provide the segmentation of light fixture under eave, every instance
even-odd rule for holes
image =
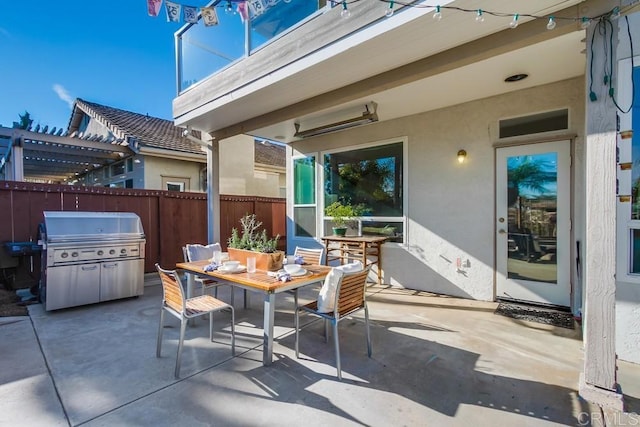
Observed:
[[[467,153],[464,149],[460,149],[457,154],[457,159],[459,163],[464,163],[466,159]]]
[[[373,102],[365,105],[365,111],[359,116],[339,121],[302,131],[300,129],[300,123],[294,123],[296,131],[293,137],[300,138],[306,138],[330,133],[375,122],[379,121],[376,109],[377,111],[377,104]],[[369,107],[371,105],[372,112]]]

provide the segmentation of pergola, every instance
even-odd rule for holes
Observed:
[[[47,183],[65,183],[74,181],[79,176],[96,169],[133,155],[137,150],[137,143],[128,140],[112,138],[106,139],[102,136],[78,133],[67,135],[54,129],[47,134],[47,128],[37,131],[13,128],[0,127],[0,176],[7,180]]]

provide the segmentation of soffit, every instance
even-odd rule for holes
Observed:
[[[390,120],[434,110],[475,100],[564,80],[584,75],[585,67],[585,55],[580,52],[584,49],[583,32],[574,32],[563,36],[440,74],[386,90],[381,90],[370,95],[309,114],[284,120],[250,131],[252,135],[287,142],[295,141],[295,122],[302,123],[302,129],[318,126],[318,120],[329,120],[351,109],[350,117],[354,117],[357,111],[362,112],[365,104],[374,101],[377,105],[377,111],[380,121]],[[524,72],[530,76],[520,82],[507,83],[503,80],[508,76]]]

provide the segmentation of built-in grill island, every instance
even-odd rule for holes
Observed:
[[[40,296],[46,310],[53,310],[135,296],[143,295],[144,279],[145,237],[140,219],[135,213],[106,212],[44,211],[44,223],[40,230],[43,247],[42,254],[42,271]]]

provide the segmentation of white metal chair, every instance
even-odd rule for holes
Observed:
[[[365,295],[367,278],[370,268],[368,267],[359,272],[342,274],[336,285],[335,298],[332,312],[319,312],[317,300],[301,306],[296,306],[295,317],[295,346],[296,358],[299,358],[299,313],[304,311],[324,319],[325,333],[325,342],[328,341],[328,322],[332,322],[335,347],[336,366],[338,379],[342,380],[338,328],[338,323],[345,318],[359,311],[364,309],[365,313],[365,319],[367,346],[368,357],[371,357],[372,351],[369,326],[369,315]]]
[[[231,312],[231,342],[232,354],[235,355],[235,319],[233,306],[217,299],[212,296],[207,294],[192,298],[185,298],[184,290],[179,277],[175,270],[164,270],[156,262],[155,266],[160,276],[163,289],[163,296],[157,342],[157,347],[156,356],[161,358],[161,350],[164,325],[164,315],[165,311],[180,319],[181,325],[174,376],[179,379],[180,364],[186,325],[188,320],[197,317],[209,314],[210,328],[210,340],[213,341],[213,313],[219,311],[229,309]]]

